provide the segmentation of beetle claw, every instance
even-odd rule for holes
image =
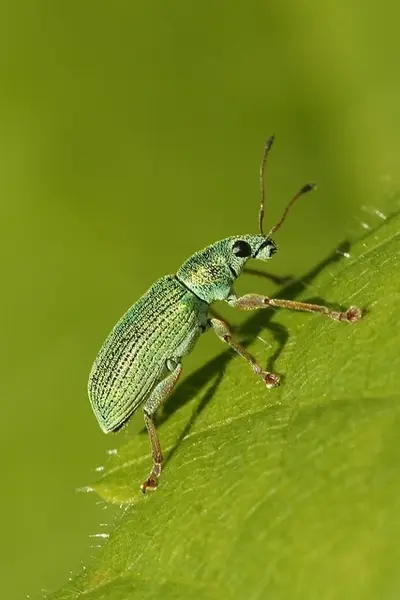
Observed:
[[[269,372],[264,372],[263,375],[263,380],[267,388],[271,388],[278,387],[280,384],[280,378],[277,374]]]
[[[149,477],[140,487],[144,495],[147,492],[153,492],[157,489],[158,481],[152,477]]]
[[[145,494],[148,491],[154,491],[157,489],[158,485],[158,481],[157,479],[153,477],[149,477],[140,487],[141,491]]]
[[[353,306],[351,306],[345,313],[347,321],[350,322],[355,322],[359,320],[360,320],[363,315],[363,311],[357,307]]]

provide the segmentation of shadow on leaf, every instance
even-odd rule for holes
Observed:
[[[229,348],[208,362],[184,380],[170,396],[163,407],[161,414],[157,415],[155,420],[157,427],[161,425],[184,405],[192,400],[204,387],[209,386],[200,400],[195,407],[187,424],[178,438],[174,446],[166,457],[165,464],[169,462],[183,440],[190,432],[198,417],[214,396],[223,377],[228,363],[237,355]],[[270,330],[277,344],[277,348],[269,358],[266,365],[267,370],[274,372],[274,366],[289,339],[289,332],[284,325],[271,321],[275,314],[275,309],[257,311],[241,325],[238,331],[239,335],[244,337],[245,341],[241,340],[241,345],[246,348],[264,329]],[[275,297],[293,300],[328,266],[342,260],[350,248],[350,241],[344,241],[333,251],[302,277],[292,280],[281,288]],[[321,298],[305,300],[324,304],[333,308],[342,310],[346,307],[331,306]],[[250,273],[271,278],[268,274],[264,274],[251,268]],[[145,427],[140,433],[146,433]]]

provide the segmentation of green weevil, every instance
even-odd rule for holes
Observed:
[[[259,233],[233,236],[212,244],[188,258],[175,274],[162,277],[124,314],[106,339],[95,360],[89,377],[88,392],[92,408],[103,431],[114,432],[121,428],[142,403],[145,423],[150,439],[153,463],[149,478],[140,486],[143,492],[156,489],[162,468],[163,454],[153,418],[157,409],[170,395],[182,372],[182,357],[190,353],[200,335],[211,327],[222,341],[228,344],[246,361],[257,376],[270,388],[279,386],[279,375],[262,369],[250,354],[234,340],[226,322],[209,314],[211,302],[222,300],[241,310],[253,310],[269,307],[278,307],[323,314],[336,321],[353,322],[361,319],[362,311],[354,306],[343,312],[332,310],[324,306],[281,299],[276,299],[257,294],[247,294],[238,298],[232,287],[249,258],[267,261],[278,249],[271,237],[282,225],[291,207],[298,198],[314,188],[314,184],[307,184],[292,198],[276,225],[265,235],[263,229],[265,197],[264,174],[268,154],[274,140],[272,135],[266,142],[260,169],[260,192]]]

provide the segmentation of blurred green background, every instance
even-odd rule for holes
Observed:
[[[87,374],[101,342],[120,315],[157,277],[174,270],[192,252],[224,236],[257,230],[258,169],[264,138],[274,132],[278,136],[269,162],[267,224],[273,224],[296,188],[310,180],[318,182],[319,190],[300,202],[277,237],[281,251],[270,265],[274,273],[301,274],[353,230],[375,219],[361,205],[380,207],[383,198],[398,189],[400,122],[400,101],[398,25],[400,17],[399,3],[351,0],[279,2],[254,1],[184,2],[75,1],[59,2],[4,0],[0,6],[0,237],[2,267],[0,373],[2,420],[0,441],[2,538],[0,546],[1,598],[13,600],[56,588],[91,560],[98,538],[92,538],[114,515],[92,495],[77,494],[75,489],[93,482],[107,450],[122,443],[127,436],[104,437],[91,412],[86,395]],[[186,363],[189,371],[223,348],[212,338],[203,341]],[[266,285],[254,280],[252,292]]]

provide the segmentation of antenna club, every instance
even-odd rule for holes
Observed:
[[[308,183],[301,188],[299,193],[302,194],[304,194],[314,190],[317,187],[315,183]]]

